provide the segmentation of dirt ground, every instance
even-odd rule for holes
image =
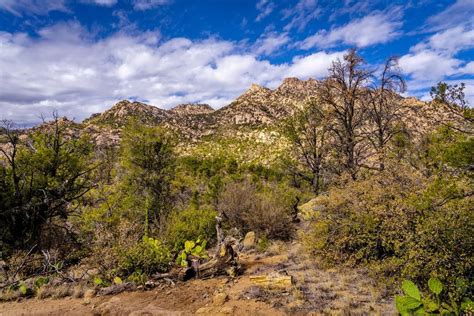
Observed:
[[[28,299],[16,302],[0,303],[0,315],[167,315],[322,315],[395,315],[392,298],[384,299],[362,271],[326,270],[318,267],[318,264],[301,254],[298,242],[284,244],[280,243],[272,246],[268,254],[247,253],[241,255],[240,260],[245,269],[244,274],[235,279],[224,277],[205,280],[194,280],[165,285],[148,291],[125,292],[114,296],[107,296],[88,298],[40,299]],[[285,290],[268,290],[255,286],[250,279],[251,275],[265,275],[272,273],[292,275],[294,285],[290,288]],[[225,299],[217,301],[218,296]]]
[[[240,253],[239,260],[244,272],[236,278],[220,277],[204,280],[192,280],[185,282],[172,283],[166,282],[153,289],[145,291],[126,292],[112,296],[107,296],[76,298],[67,297],[62,299],[25,299],[15,302],[0,303],[0,316],[19,315],[158,315],[233,315],[237,316],[252,315],[396,315],[393,297],[380,291],[373,281],[363,269],[324,269],[319,263],[317,258],[311,257],[303,251],[301,242],[297,239],[286,243],[274,241],[263,254],[254,251]],[[268,276],[273,274],[292,276],[292,285],[284,289],[272,290],[259,287],[252,283],[250,277],[256,275]],[[299,227],[303,232],[306,228],[303,220]]]

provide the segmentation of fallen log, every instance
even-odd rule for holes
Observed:
[[[179,278],[184,281],[194,278],[199,278],[204,279],[211,278],[218,275],[228,275],[233,277],[236,276],[240,268],[238,264],[238,257],[232,246],[231,238],[226,238],[220,245],[216,254],[210,261],[200,264],[198,260],[194,260],[192,265],[179,273]]]
[[[292,286],[293,282],[292,277],[288,275],[274,274],[267,275],[260,275],[250,276],[250,281],[255,285],[269,289],[289,290]]]

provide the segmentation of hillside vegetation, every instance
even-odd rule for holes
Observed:
[[[405,296],[397,296],[396,307],[401,314],[420,313],[472,313],[474,246],[473,177],[474,166],[473,111],[466,103],[462,86],[452,86],[442,83],[433,88],[431,102],[401,97],[407,87],[394,58],[388,59],[383,68],[372,72],[355,50],[340,59],[329,68],[329,76],[321,81],[290,78],[273,90],[255,85],[227,106],[215,111],[208,105],[184,104],[168,111],[137,102],[121,101],[108,110],[78,124],[56,115],[53,120],[27,130],[16,129],[14,122],[4,122],[0,134],[0,286],[3,300],[31,297],[65,296],[54,292],[61,284],[78,284],[95,292],[125,284],[146,288],[174,271],[212,262],[223,242],[232,239],[234,252],[250,251],[262,256],[275,252],[275,245],[299,245],[295,257],[323,268],[363,269],[391,304],[402,287]],[[291,292],[296,301],[307,302],[292,307],[291,312],[319,310],[315,301],[305,291],[311,281],[300,279]],[[256,235],[251,251],[241,241],[250,231]],[[231,277],[236,279],[241,271],[232,271]]]

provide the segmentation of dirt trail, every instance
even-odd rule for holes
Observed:
[[[244,269],[244,274],[234,279],[222,277],[205,280],[193,280],[159,287],[148,291],[125,292],[114,296],[106,296],[82,299],[67,298],[63,299],[32,299],[0,304],[0,316],[15,315],[193,315],[276,315],[396,315],[392,297],[385,297],[377,289],[372,279],[361,269],[325,269],[318,263],[318,258],[310,257],[302,249],[301,243],[297,240],[289,243],[274,242],[263,255],[253,252],[240,254],[239,261]],[[254,286],[249,277],[253,275],[268,275],[275,273],[292,276],[294,285],[286,290],[269,290]],[[303,230],[308,229],[302,220],[299,228]]]
[[[264,256],[256,253],[242,254],[241,262],[245,268],[245,274],[233,280],[225,277],[203,280],[194,280],[159,289],[124,293],[113,296],[97,297],[90,299],[76,299],[72,298],[39,300],[33,299],[0,304],[0,316],[15,315],[192,315],[196,314],[207,315],[277,315],[362,314],[395,314],[391,300],[385,300],[378,294],[370,280],[362,271],[325,270],[318,267],[318,264],[302,255],[298,243],[287,243],[273,247],[277,253]],[[295,283],[293,287],[286,291],[275,291],[265,290],[254,286],[250,280],[250,276],[256,274],[267,274],[276,272],[291,275]],[[213,299],[217,293],[225,293],[226,298],[224,302],[214,302]]]

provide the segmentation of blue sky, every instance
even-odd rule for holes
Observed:
[[[400,56],[400,65],[408,81],[409,94],[426,99],[429,87],[442,80],[452,83],[465,82],[468,99],[474,104],[474,0],[419,1],[357,0],[326,1],[322,0],[219,0],[0,0],[0,119],[12,119],[22,124],[36,123],[40,114],[49,115],[53,110],[79,121],[93,113],[103,111],[120,99],[136,99],[165,109],[181,103],[197,102],[207,103],[216,108],[226,105],[254,83],[273,88],[278,86],[285,77],[324,78],[331,61],[341,57],[348,48],[356,47],[374,70],[390,55]]]

